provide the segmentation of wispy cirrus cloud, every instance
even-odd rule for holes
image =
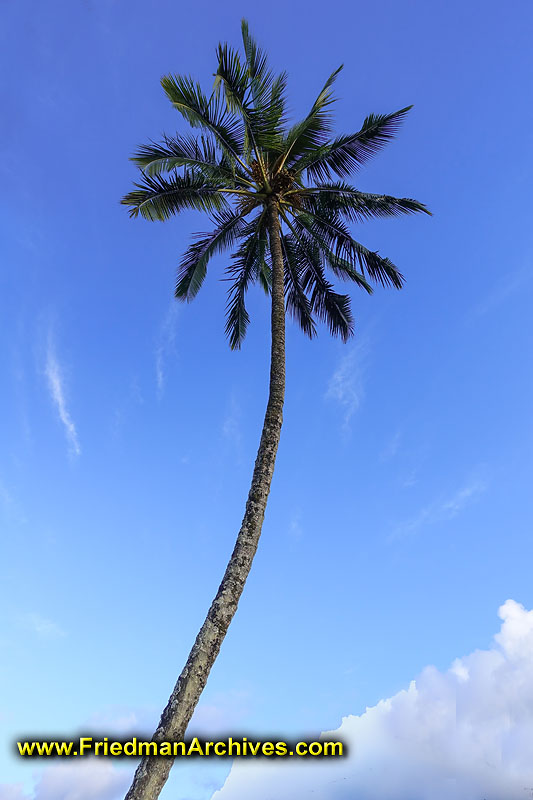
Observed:
[[[368,346],[364,340],[351,346],[348,352],[342,357],[329,381],[325,396],[327,400],[335,401],[341,408],[343,412],[343,427],[345,431],[349,430],[350,422],[353,416],[359,408],[364,397],[364,378],[368,353]]]
[[[293,539],[298,540],[303,537],[303,529],[301,521],[301,513],[299,509],[297,509],[292,512],[289,522],[288,531],[289,536]]]
[[[422,528],[454,518],[458,514],[468,505],[486,491],[488,484],[483,478],[473,478],[460,487],[451,495],[446,498],[435,501],[422,508],[419,512],[409,519],[398,525],[387,540],[391,541],[414,534]]]
[[[397,454],[400,447],[401,440],[403,435],[399,429],[389,440],[385,446],[380,454],[379,458],[381,462],[388,462],[392,460]]]
[[[531,271],[530,264],[528,263],[511,272],[480,300],[474,307],[470,309],[467,315],[467,321],[469,321],[493,311],[524,287],[531,279]]]
[[[155,367],[158,396],[162,396],[164,390],[166,378],[166,363],[169,357],[175,353],[175,347],[177,327],[178,311],[177,305],[174,302],[168,309],[159,329],[155,351]]]
[[[62,424],[63,424],[71,452],[77,456],[81,455],[81,449],[75,424],[71,416],[66,403],[63,373],[56,355],[54,345],[51,336],[49,336],[46,357],[46,362],[45,373],[51,398],[55,406]]]
[[[224,417],[222,421],[221,430],[222,437],[229,446],[237,463],[241,465],[243,458],[243,439],[242,416],[242,409],[241,404],[235,391],[232,391],[228,400]]]
[[[224,438],[230,441],[237,446],[240,444],[242,437],[240,420],[241,422],[241,410],[240,405],[234,392],[232,392],[222,424],[222,434]]]
[[[24,624],[28,627],[39,637],[43,639],[56,639],[65,637],[66,633],[59,624],[49,619],[44,617],[40,614],[35,612],[30,612],[24,616]]]

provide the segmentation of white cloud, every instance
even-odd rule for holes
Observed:
[[[7,487],[0,476],[0,515],[5,517],[8,520],[17,524],[24,524],[28,521],[22,507],[11,491]]]
[[[45,768],[38,778],[35,788],[31,794],[25,793],[19,784],[0,784],[0,800],[121,800],[131,781],[134,765],[128,770],[118,770],[110,761],[91,759],[85,759],[66,764],[64,763]]]
[[[487,484],[483,479],[475,478],[468,482],[447,499],[437,501],[424,507],[415,515],[398,526],[388,538],[388,542],[417,532],[420,528],[451,519],[455,516],[487,489]]]
[[[3,506],[7,508],[13,506],[13,498],[11,494],[6,487],[0,478],[0,501]]]
[[[324,733],[323,737],[331,740],[342,739],[349,748],[349,755],[343,759],[323,761],[235,761],[224,787],[213,795],[213,800],[247,800],[252,795],[259,800],[291,800],[295,797],[317,800],[452,800],[524,800],[533,793],[533,760],[531,756],[533,737],[533,613],[511,599],[498,610],[503,622],[493,647],[455,660],[449,670],[443,672],[428,666],[408,688],[357,716],[346,716],[337,730]]]
[[[240,405],[236,397],[235,393],[232,393],[230,398],[225,416],[222,425],[222,433],[223,437],[232,443],[236,448],[240,449],[242,441],[241,422],[241,410]]]
[[[495,309],[506,301],[526,284],[531,280],[531,273],[530,264],[528,263],[504,277],[503,281],[499,280],[498,284],[478,303],[470,310],[467,316],[467,321],[494,311]]]
[[[141,730],[141,725],[137,714],[131,710],[122,710],[117,709],[114,714],[111,710],[107,712],[96,712],[92,714],[88,721],[88,729],[92,730],[105,731],[106,736],[110,732],[126,736],[127,734]]]
[[[81,729],[90,731],[96,734],[109,735],[109,733],[123,737],[135,735],[150,738],[158,723],[161,709],[146,706],[134,708],[120,705],[112,705],[92,713],[83,725]]]
[[[53,639],[62,638],[67,635],[64,630],[55,622],[44,617],[37,613],[27,613],[24,618],[26,625],[30,627],[33,632],[41,638],[48,639]]]
[[[392,460],[397,454],[400,446],[402,435],[399,429],[391,438],[387,443],[381,453],[379,457],[381,462],[388,462]]]
[[[48,382],[48,386],[52,400],[56,407],[60,419],[64,427],[72,452],[76,455],[80,455],[81,451],[76,428],[66,404],[63,378],[61,369],[55,353],[51,338],[49,337],[47,350],[45,374]]]
[[[288,531],[291,538],[297,540],[301,539],[303,535],[303,530],[301,522],[301,513],[298,509],[292,513],[290,518],[289,527]]]
[[[351,346],[348,352],[341,358],[337,367],[330,379],[326,393],[326,399],[336,401],[343,410],[343,428],[348,430],[351,419],[360,406],[364,396],[364,389],[363,380],[368,349],[364,341]]]
[[[166,362],[169,357],[175,353],[176,328],[178,315],[178,311],[176,303],[172,303],[169,308],[160,326],[158,334],[155,352],[155,364],[157,387],[159,396],[163,394],[166,378]]]
[[[210,737],[225,734],[229,731],[234,730],[244,721],[249,711],[250,699],[250,692],[245,689],[239,690],[233,689],[222,693],[215,694],[210,702],[201,702],[194,713],[187,734],[188,738],[196,735],[200,737]]]
[[[0,800],[28,800],[27,795],[24,793],[22,784],[0,784]]]

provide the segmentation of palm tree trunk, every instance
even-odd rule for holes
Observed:
[[[198,702],[229,626],[235,614],[259,541],[280,438],[285,388],[285,330],[284,269],[277,202],[273,196],[268,208],[268,222],[272,268],[271,358],[269,394],[263,428],[244,516],[234,549],[218,591],[161,718],[153,737],[154,741],[183,739],[186,729]],[[145,757],[140,762],[125,800],[157,800],[169,774],[173,761],[169,758]]]

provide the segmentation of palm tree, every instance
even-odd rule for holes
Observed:
[[[154,740],[182,739],[237,607],[258,545],[280,437],[285,388],[285,313],[287,309],[308,337],[316,336],[316,319],[327,323],[331,333],[346,341],[353,335],[354,328],[349,295],[336,293],[325,269],[371,293],[371,282],[400,289],[404,279],[393,263],[353,239],[348,224],[374,218],[429,211],[415,200],[361,192],[344,180],[393,138],[409,107],[387,115],[369,115],[358,132],[331,138],[332,86],[342,67],[330,75],[307,116],[295,125],[287,126],[285,105],[286,73],[275,75],[242,20],[243,58],[227,44],[220,44],[213,91],[208,97],[190,77],[168,75],[160,81],[169,100],[191,126],[200,130],[199,136],[164,136],[162,142],[142,146],[132,159],[142,172],[139,184],[122,199],[133,217],[140,215],[149,220],[165,220],[187,208],[207,212],[214,226],[212,232],[197,235],[181,260],[175,294],[178,299],[191,302],[203,283],[211,257],[233,247],[227,273],[229,280],[226,332],[231,349],[240,348],[250,319],[244,301],[249,286],[257,281],[271,299],[271,358],[268,402],[244,518],[222,582],[154,734]],[[125,800],[155,800],[166,782],[172,760],[145,756],[139,765]]]

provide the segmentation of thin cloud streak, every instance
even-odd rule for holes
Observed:
[[[57,623],[44,617],[37,613],[28,613],[25,617],[25,621],[28,627],[39,637],[45,639],[56,639],[65,637],[67,634]]]
[[[398,526],[392,534],[386,540],[390,542],[415,533],[423,527],[430,526],[440,522],[452,519],[468,505],[486,491],[487,487],[486,481],[479,479],[473,479],[460,488],[445,501],[437,501],[421,509],[419,513]]]
[[[53,402],[56,407],[60,420],[64,427],[72,452],[78,456],[82,453],[75,424],[70,414],[66,404],[62,372],[53,348],[51,341],[49,341],[47,352],[45,373],[47,378],[50,395]]]
[[[491,312],[505,302],[514,295],[528,283],[531,278],[531,273],[530,264],[528,263],[512,272],[490,292],[476,305],[467,313],[467,321],[477,318]]]
[[[349,352],[341,358],[337,367],[330,379],[326,393],[325,398],[337,402],[343,410],[343,430],[349,430],[350,422],[353,416],[359,408],[364,397],[364,382],[365,365],[368,349],[364,341],[350,347]]]
[[[399,450],[402,437],[402,433],[398,430],[392,437],[384,448],[379,457],[379,460],[383,463],[389,462],[394,459],[397,454]]]
[[[242,438],[240,421],[241,419],[241,411],[240,406],[234,393],[232,392],[229,403],[228,409],[222,424],[222,434],[224,438],[239,446]]]
[[[155,352],[155,367],[158,396],[161,397],[164,391],[166,379],[166,362],[169,356],[175,353],[176,327],[178,312],[177,306],[173,303],[169,308],[160,326],[158,336]]]

